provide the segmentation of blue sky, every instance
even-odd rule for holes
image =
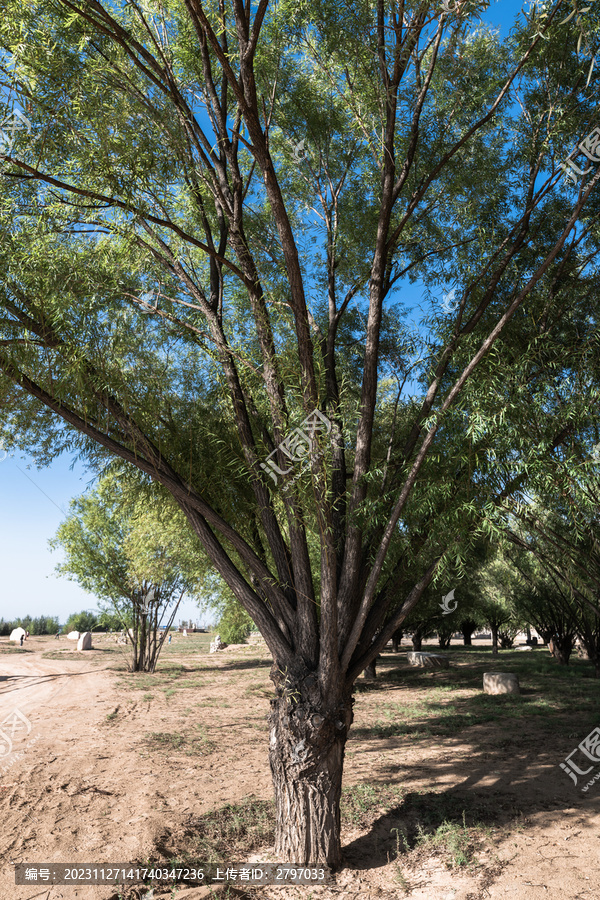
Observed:
[[[12,619],[20,615],[57,615],[62,624],[71,612],[96,608],[96,600],[76,584],[54,574],[54,569],[60,558],[59,553],[51,553],[47,542],[55,533],[67,510],[69,501],[85,489],[87,480],[82,466],[78,465],[71,471],[69,458],[64,455],[43,471],[29,466],[29,460],[17,452],[10,458],[0,448],[0,562],[1,582],[0,617]],[[499,26],[501,35],[506,35],[521,7],[519,2],[492,2],[482,17],[483,21]],[[425,285],[416,284],[402,289],[401,300],[415,307],[424,300]],[[181,606],[177,621],[181,618],[207,623],[211,617],[200,612],[196,604],[189,601]],[[455,7],[455,0],[449,0],[450,9]],[[444,294],[441,288],[434,293]]]
[[[0,603],[0,617],[9,620],[22,616],[56,615],[63,624],[69,614],[86,609],[92,610],[98,608],[96,598],[84,591],[75,583],[55,574],[54,570],[61,557],[60,552],[50,552],[47,541],[54,535],[68,508],[69,500],[83,492],[89,481],[82,465],[77,465],[71,472],[69,456],[64,455],[47,468],[39,470],[33,465],[28,469],[28,460],[17,452],[7,458],[5,451],[0,450],[0,573],[2,588]],[[175,621],[190,619],[205,624],[211,621],[211,616],[200,612],[196,603],[183,601]]]

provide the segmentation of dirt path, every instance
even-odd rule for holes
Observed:
[[[107,648],[83,654],[80,660],[42,658],[42,652],[55,649],[51,641],[29,641],[28,654],[0,654],[0,722],[17,708],[26,720],[15,733],[12,754],[0,758],[0,900],[118,900],[114,887],[14,886],[14,862],[130,863],[179,851],[203,813],[252,797],[266,801],[272,796],[266,747],[270,689],[268,661],[250,647],[212,657],[182,655],[183,646],[170,648],[169,664],[181,663],[178,677],[148,676],[145,685],[134,691],[126,676],[109,668],[116,661]],[[542,715],[512,729],[486,721],[438,738],[419,731],[418,704],[428,693],[403,681],[372,693],[359,692],[345,771],[345,784],[361,790],[398,785],[405,799],[401,813],[377,812],[377,800],[371,802],[366,820],[346,823],[343,838],[348,865],[329,888],[260,888],[250,892],[262,900],[296,898],[406,898],[410,900],[549,900],[600,900],[600,783],[586,795],[579,795],[557,765],[583,736],[576,709],[573,713],[573,736],[555,736]],[[454,797],[458,808],[474,809],[489,832],[477,855],[478,865],[447,868],[448,859],[429,842],[394,861],[393,838],[400,821],[406,831]],[[170,892],[155,890],[155,900],[201,900],[202,891]],[[458,680],[451,701],[476,702]],[[450,711],[448,696],[439,693],[439,722]],[[401,734],[384,724],[401,720],[408,723]]]

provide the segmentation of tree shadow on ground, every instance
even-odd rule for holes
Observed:
[[[58,678],[73,677],[88,675],[91,672],[63,672],[41,675],[18,675],[0,676],[0,682],[6,682],[6,686],[0,690],[0,693],[8,693],[21,687],[25,688],[29,688],[36,684],[43,684]]]
[[[547,811],[559,815],[600,805],[600,796],[581,793],[585,778],[576,787],[558,766],[596,724],[600,685],[580,659],[567,669],[548,657],[508,652],[498,660],[472,658],[469,664],[432,672],[410,667],[398,667],[398,657],[383,659],[376,681],[360,685],[366,707],[372,714],[372,721],[350,729],[348,748],[369,772],[369,783],[352,786],[358,799],[374,790],[372,811],[380,817],[359,823],[370,830],[345,846],[346,865],[365,869],[385,865],[391,860],[403,861],[410,852],[411,865],[420,852],[428,856],[441,852],[450,860],[477,858],[477,847],[488,841],[495,844],[516,827],[534,825],[528,818]],[[486,695],[482,689],[482,672],[493,668],[519,674],[522,695]],[[377,790],[405,794],[401,803],[376,801]],[[420,737],[426,741],[418,762],[404,763],[405,753],[417,748]],[[442,791],[418,790],[433,781],[452,786]]]
[[[204,663],[198,671],[211,671],[215,672],[240,671],[250,669],[254,670],[264,668],[270,668],[273,664],[272,658],[260,658],[256,657],[248,660],[233,660],[223,665],[217,665],[211,666]]]
[[[522,761],[515,761],[519,772],[508,773],[500,782],[489,786],[475,786],[482,777],[490,777],[491,763],[473,773],[459,786],[444,792],[414,791],[407,793],[402,802],[378,817],[366,832],[343,847],[346,866],[357,869],[369,869],[383,866],[396,858],[399,862],[422,847],[428,855],[442,852],[447,861],[460,859],[477,861],[477,854],[486,842],[496,845],[516,828],[535,827],[533,819],[537,813],[552,811],[559,818],[575,808],[588,806],[588,798],[580,794],[567,779],[557,785],[556,769],[535,772],[528,781],[526,796],[518,789],[523,775]],[[538,761],[532,753],[530,763],[532,767]],[[600,803],[598,796],[594,806]],[[441,775],[437,765],[436,774]]]
[[[588,716],[593,717],[600,697],[600,681],[595,679],[583,660],[576,660],[571,668],[561,667],[553,660],[541,657],[523,659],[523,654],[514,654],[503,659],[501,669],[519,675],[521,690],[519,695],[487,695],[482,688],[482,672],[490,669],[487,661],[445,669],[429,670],[407,666],[398,668],[396,659],[385,660],[375,681],[358,681],[355,686],[357,698],[363,696],[368,703],[378,700],[369,725],[354,726],[349,734],[351,739],[384,739],[408,735],[448,736],[463,732],[473,726],[505,720],[506,726],[512,731],[517,723],[536,722],[541,725],[551,714],[554,726],[568,724],[574,712],[579,713],[582,720]],[[403,695],[398,696],[398,688],[404,688]],[[411,696],[413,689],[416,693],[415,700]],[[388,696],[395,693],[394,701]]]
[[[460,845],[461,853],[467,853],[475,851],[481,829],[496,830],[509,826],[523,813],[511,804],[499,802],[495,792],[472,792],[456,790],[444,793],[424,792],[409,792],[402,802],[376,819],[367,832],[343,847],[345,865],[357,869],[371,869],[386,865],[393,859],[399,860],[419,847],[436,840],[442,832],[451,835],[450,844]]]

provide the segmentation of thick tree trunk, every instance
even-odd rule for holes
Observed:
[[[572,644],[572,640],[568,635],[564,636],[559,636],[555,634],[548,642],[548,646],[551,653],[560,665],[568,665],[573,646]]]
[[[400,648],[400,644],[403,636],[403,632],[399,628],[392,636],[392,640],[393,652],[398,653]]]
[[[581,641],[580,645],[577,648],[577,654],[578,658],[586,660],[590,660],[591,658],[589,650],[586,646],[584,641]]]
[[[492,655],[498,655],[498,627],[490,626],[492,634]]]
[[[327,865],[334,869],[341,865],[340,816],[340,802],[345,744],[353,717],[351,696],[338,704],[318,697],[317,678],[309,675],[303,682],[291,683],[286,679],[285,690],[278,688],[278,698],[271,701],[269,756],[276,802],[276,825],[275,852],[279,860],[304,865]],[[309,691],[306,686],[311,678]]]
[[[475,631],[478,625],[476,620],[465,618],[459,623],[459,629],[463,637],[463,642],[465,646],[472,646],[472,635]]]
[[[411,643],[412,641],[414,652],[420,652],[422,648],[422,636],[418,633],[414,633],[411,638]]]

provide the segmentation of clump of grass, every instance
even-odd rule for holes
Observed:
[[[261,680],[260,682],[254,682],[247,686],[244,693],[244,697],[272,697],[274,691],[269,686],[264,684]]]
[[[145,739],[145,743],[152,748],[167,749],[179,749],[185,742],[184,734],[179,733],[157,732],[151,732],[146,734]]]
[[[475,851],[480,842],[477,833],[477,828],[467,828],[464,810],[462,825],[446,820],[432,833],[426,832],[421,825],[417,825],[416,846],[441,854],[447,867],[451,869],[476,864]]]
[[[445,792],[438,794],[418,792],[406,796],[398,815],[392,814],[398,825],[391,828],[391,834],[396,833],[396,863],[401,853],[410,868],[422,865],[424,857],[439,856],[448,868],[474,867],[480,865],[475,852],[491,841],[497,822],[497,811],[492,805],[476,803],[467,798],[449,795]],[[510,829],[512,825],[502,827],[501,831]]]
[[[198,839],[196,854],[208,863],[216,863],[252,852],[262,847],[271,845],[274,841],[275,806],[272,800],[258,800],[250,798],[238,804],[230,804],[202,816],[194,823],[194,829]]]
[[[157,671],[153,674],[138,672],[128,674],[127,678],[122,679],[117,683],[117,687],[123,690],[142,690],[159,689],[164,691],[167,700],[180,690],[189,690],[204,686],[211,683],[213,679],[208,679],[204,676],[196,674],[194,670],[179,664],[163,664],[159,663]]]
[[[163,750],[167,751],[176,750],[188,756],[207,755],[215,749],[215,744],[209,739],[204,725],[196,724],[195,729],[191,730],[173,733],[165,732],[150,732],[145,735],[144,742],[149,749],[157,751]]]
[[[395,879],[400,886],[405,895],[409,893],[411,889],[410,885],[400,866],[399,860],[400,854],[409,850],[406,836],[404,832],[397,828],[392,828],[391,833],[396,832],[396,843],[394,864],[395,874]],[[388,853],[388,862],[390,862],[390,857]]]
[[[395,785],[384,785],[359,784],[343,788],[341,799],[341,817],[343,822],[364,827],[370,825],[373,820],[401,803],[403,796],[402,789]]]

